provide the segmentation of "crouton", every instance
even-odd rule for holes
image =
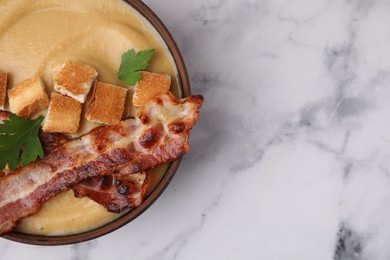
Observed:
[[[47,116],[44,123],[43,128],[42,128],[44,132],[56,132],[60,133],[73,134],[78,132],[82,107],[81,103],[72,98],[61,95],[56,93],[52,93]]]
[[[133,99],[133,106],[142,106],[146,104],[149,100],[153,99],[157,95],[166,93],[169,91],[171,83],[171,77],[166,74],[152,73],[145,71],[141,71],[142,77],[138,82],[135,87]]]
[[[7,81],[7,72],[0,71],[0,110],[4,110],[5,108],[6,103],[6,99]]]
[[[95,81],[93,93],[90,105],[86,114],[86,118],[90,121],[110,125],[116,124],[120,122],[123,114],[127,89],[117,86],[101,82]]]
[[[45,87],[42,81],[39,76],[35,76],[32,78],[26,80],[15,85],[12,89],[8,90],[8,94],[10,107],[11,112],[15,113],[17,115],[25,118],[29,118],[47,108],[49,104],[49,100],[47,95],[45,91]]]
[[[93,68],[85,64],[75,61],[70,60],[66,60],[54,80],[54,88],[59,92],[64,95],[66,95],[75,99],[81,103],[84,103],[93,83],[98,75],[97,71]]]

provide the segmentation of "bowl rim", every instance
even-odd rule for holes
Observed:
[[[124,214],[118,218],[104,225],[89,231],[84,232],[77,234],[61,236],[48,236],[27,234],[13,231],[2,236],[5,239],[25,244],[47,246],[54,246],[74,244],[91,240],[110,233],[127,224],[139,216],[153,204],[160,196],[166,188],[174,176],[182,160],[180,159],[170,164],[165,174],[155,188],[141,204],[141,205]],[[173,37],[159,17],[145,4],[140,0],[121,0],[130,5],[137,12],[147,20],[162,38],[172,56],[177,69],[178,87],[181,89],[183,97],[191,96],[190,83],[186,67],[183,58]]]

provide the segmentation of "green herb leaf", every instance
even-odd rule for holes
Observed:
[[[147,68],[155,50],[153,49],[142,51],[136,53],[133,48],[122,55],[121,62],[118,73],[118,77],[123,81],[130,86],[134,86],[141,78],[141,74],[139,71]]]
[[[4,120],[2,125],[0,123],[0,170],[5,169],[7,162],[9,169],[14,170],[20,163],[23,165],[27,164],[37,159],[37,157],[43,158],[44,154],[42,146],[38,136],[39,128],[43,120],[43,116],[33,120],[29,120],[19,117],[14,114],[10,114],[8,120]]]

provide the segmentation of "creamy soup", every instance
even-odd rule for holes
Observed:
[[[38,74],[44,80],[48,93],[53,91],[52,83],[54,75],[64,61],[69,58],[81,61],[94,67],[99,73],[98,79],[105,82],[125,86],[116,76],[122,54],[133,47],[136,51],[154,48],[155,52],[148,70],[154,72],[169,73],[172,78],[172,91],[179,96],[177,85],[176,70],[173,60],[161,38],[148,22],[127,4],[119,0],[10,0],[0,0],[0,69],[9,72],[9,89],[17,83]],[[38,213],[21,221],[17,228],[20,232],[48,235],[61,235],[78,233],[92,229],[107,223],[121,215],[107,212],[105,208],[86,198],[80,199],[74,198],[72,191],[65,191],[47,202]],[[163,166],[153,170],[150,174],[152,184],[148,188],[150,193],[166,171],[167,166]],[[133,115],[131,100],[132,91],[129,91],[124,118]],[[83,119],[83,128],[87,129],[87,124]]]

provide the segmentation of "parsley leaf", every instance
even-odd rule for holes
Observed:
[[[8,120],[4,120],[2,125],[0,123],[0,170],[5,169],[7,162],[9,169],[14,170],[20,163],[23,165],[27,164],[37,159],[37,157],[43,158],[44,154],[42,146],[38,136],[39,128],[43,120],[43,116],[33,120],[29,120],[19,117],[14,114],[10,114]]]
[[[142,51],[136,53],[134,49],[132,49],[121,55],[121,62],[118,73],[119,79],[120,79],[130,86],[134,86],[141,78],[140,70],[143,70],[147,68],[155,50],[153,49]]]

